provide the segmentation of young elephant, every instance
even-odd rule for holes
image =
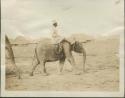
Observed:
[[[82,43],[81,43],[77,41],[71,45],[71,43],[66,40],[63,40],[61,43],[62,51],[59,53],[57,53],[57,47],[58,49],[57,45],[52,44],[48,43],[44,43],[43,41],[39,43],[38,44],[35,50],[35,55],[36,59],[34,59],[34,62],[32,70],[30,74],[32,77],[33,75],[33,73],[35,69],[38,65],[39,63],[43,68],[42,67],[43,75],[47,75],[46,69],[45,67],[45,63],[47,62],[51,62],[59,60],[59,71],[61,74],[65,60],[66,59],[68,60],[73,67],[73,70],[76,70],[76,67],[75,62],[73,57],[72,52],[73,51],[80,53],[83,53],[83,71],[85,71],[85,67],[86,53],[83,47],[82,48]]]

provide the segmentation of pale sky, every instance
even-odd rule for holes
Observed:
[[[7,34],[11,37],[15,38],[18,35],[23,35],[36,38],[41,37],[50,37],[51,35],[51,28],[52,20],[56,20],[58,21],[61,28],[61,33],[62,31],[64,35],[70,35],[73,33],[84,33],[90,35],[96,36],[103,35],[108,32],[112,31],[118,28],[123,28],[124,20],[124,0],[1,0],[1,11],[2,16],[1,19],[2,27],[1,25],[2,32]]]

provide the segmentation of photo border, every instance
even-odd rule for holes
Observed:
[[[124,71],[125,70],[124,63],[124,55],[125,51],[124,53],[125,47],[125,40],[124,36],[125,30],[124,31],[121,35],[120,33],[120,45],[119,49],[120,63],[119,72],[120,72],[119,76],[120,74],[120,78],[119,81],[120,79],[119,85],[120,83],[119,88],[119,92],[105,92],[107,91],[103,92],[89,92],[83,91],[77,92],[71,91],[67,92],[61,91],[45,91],[47,92],[41,91],[6,91],[5,88],[5,32],[1,32],[0,34],[1,36],[0,40],[1,44],[0,43],[1,47],[0,52],[1,53],[1,57],[0,61],[1,65],[1,78],[0,76],[1,82],[1,91],[0,89],[1,93],[1,96],[4,97],[124,97],[124,89],[125,85],[124,84],[125,80],[124,75],[125,74]],[[2,28],[0,26],[0,32]],[[0,11],[0,15],[1,17],[1,13]]]

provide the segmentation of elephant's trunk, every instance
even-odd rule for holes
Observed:
[[[86,52],[83,48],[83,72],[85,72],[85,66],[86,56]]]

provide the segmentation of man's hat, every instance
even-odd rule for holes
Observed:
[[[51,23],[55,26],[57,26],[58,25],[56,20],[51,21],[54,23]]]

